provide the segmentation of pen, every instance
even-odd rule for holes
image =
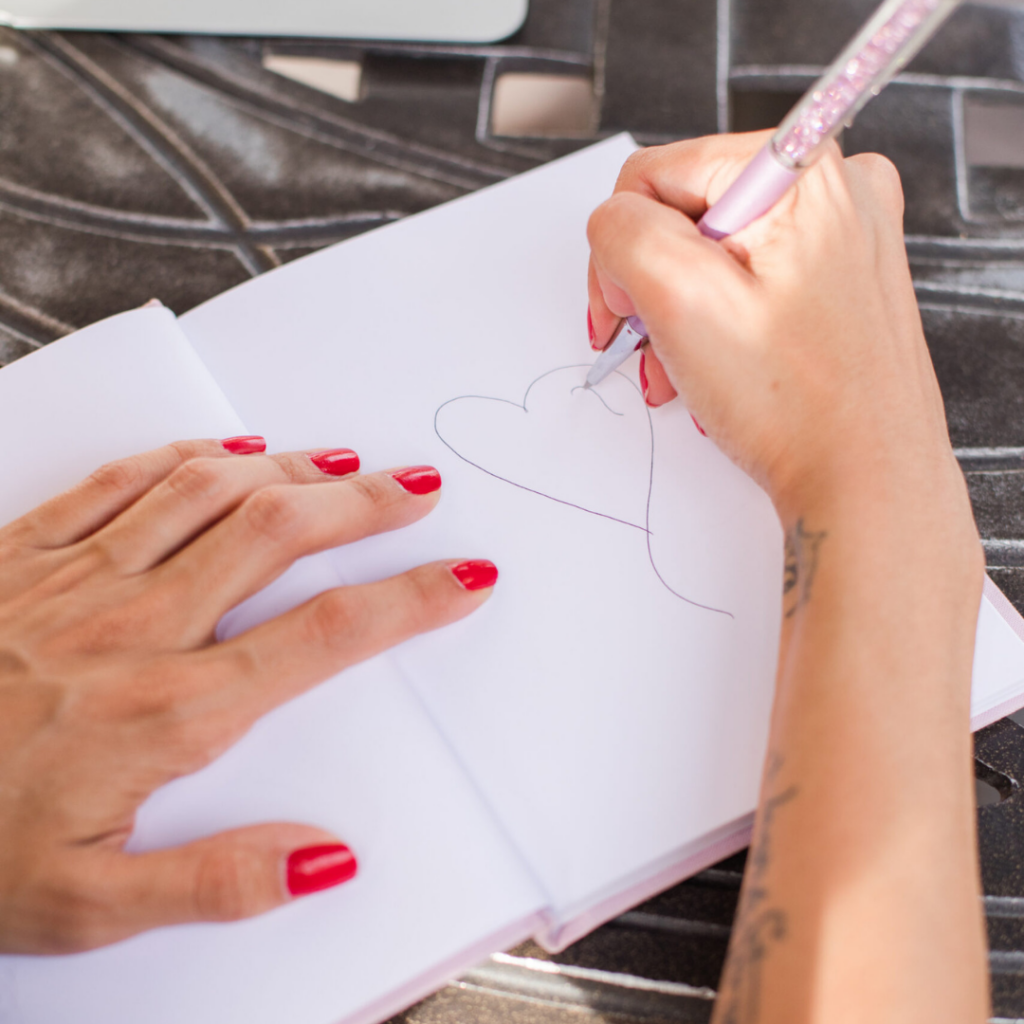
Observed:
[[[856,115],[920,50],[961,0],[885,0],[853,40],[792,110],[763,149],[755,157],[725,194],[704,215],[696,227],[708,238],[719,241],[749,225],[768,212],[822,154],[828,142],[845,127],[850,127]],[[600,383],[645,343],[648,332],[639,316],[629,316],[587,373],[586,388]]]

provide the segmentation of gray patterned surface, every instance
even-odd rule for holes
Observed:
[[[536,0],[526,27],[510,41],[491,47],[379,45],[322,41],[0,33],[0,362],[9,362],[75,328],[158,295],[178,312],[289,259],[504,178],[586,143],[587,138],[495,138],[489,130],[493,81],[506,70],[593,75],[597,104],[590,138],[628,128],[645,143],[774,123],[859,24],[874,0],[831,0],[826,18],[821,4],[796,0]],[[908,248],[956,447],[967,475],[993,577],[1024,610],[1024,219],[1024,165],[971,166],[967,141],[977,105],[1024,112],[1024,12],[1007,3],[963,8],[902,78],[866,111],[845,139],[846,152],[879,149],[898,163],[906,184]],[[743,865],[742,855],[638,908],[554,958],[529,945],[489,962],[398,1019],[411,1024],[497,1020],[535,1024],[573,1019],[668,1021],[707,1020],[723,959]],[[1024,818],[1018,781],[1024,778],[1024,731],[1006,720],[978,738],[979,772],[1004,799],[979,811],[996,1012],[1003,1019],[1024,1018]],[[260,64],[264,52],[361,60],[364,96],[350,104],[268,73]],[[900,779],[894,785],[916,785],[928,800],[928,779]]]

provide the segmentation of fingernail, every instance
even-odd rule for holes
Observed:
[[[597,350],[596,341],[596,334],[593,323],[591,310],[588,305],[587,314],[587,323],[589,342],[592,349]]]
[[[417,495],[425,495],[439,490],[442,484],[441,476],[435,468],[428,466],[416,466],[397,471],[390,474],[407,492]]]
[[[498,569],[493,563],[487,560],[469,560],[451,567],[451,571],[461,585],[468,591],[477,591],[493,587],[498,579]]]
[[[337,449],[318,453],[310,456],[311,461],[324,473],[331,476],[345,476],[357,472],[360,468],[360,459],[356,452],[350,449]]]
[[[641,357],[639,365],[639,378],[645,403],[648,397],[649,384],[645,368],[645,353],[641,353]]]
[[[265,452],[267,447],[265,439],[259,436],[247,436],[230,437],[221,442],[226,450],[234,454],[243,455],[261,453]]]
[[[695,417],[691,413],[691,418],[696,428],[702,436],[708,437],[706,433],[700,424]]]
[[[292,852],[288,858],[286,883],[289,893],[294,897],[307,895],[339,885],[352,879],[357,872],[358,864],[352,851],[345,844],[326,844],[302,848]]]

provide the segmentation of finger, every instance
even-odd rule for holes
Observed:
[[[273,485],[322,483],[355,473],[359,468],[359,457],[348,448],[306,453],[290,453],[272,456],[254,455],[244,459],[194,458],[184,463],[116,519],[92,537],[89,542],[101,545],[108,559],[119,571],[129,574],[141,572],[162,561],[232,511],[257,490]]]
[[[749,286],[749,274],[720,245],[705,238],[685,215],[652,199],[626,192],[616,194],[595,211],[588,224],[588,235],[599,277],[613,284],[631,297],[655,340],[655,321],[661,318],[666,325],[679,323],[681,311],[697,302],[703,308],[730,308],[736,287]],[[665,281],[673,282],[671,288],[665,288]]]
[[[381,582],[330,590],[288,613],[227,642],[210,647],[192,656],[203,664],[203,670],[194,675],[201,692],[197,697],[206,716],[211,715],[212,691],[218,692],[217,706],[223,710],[223,736],[242,735],[258,717],[327,678],[419,634],[442,627],[467,616],[488,599],[497,580],[497,569],[487,560],[434,562]]]
[[[655,408],[670,402],[676,397],[677,393],[669,379],[663,366],[656,354],[650,348],[646,348],[641,355],[640,368],[640,380],[645,400],[650,407]]]
[[[773,133],[761,132],[715,136],[643,149],[631,156],[621,171],[615,188],[615,192],[630,191],[656,200],[683,212],[694,222],[721,196],[754,156],[762,149]]]
[[[428,514],[440,498],[441,477],[430,466],[368,475],[318,487],[270,486],[254,492],[234,512],[154,571],[156,583],[178,606],[189,609],[188,636],[198,642],[227,611],[275,579],[301,557],[409,525]]]
[[[178,468],[194,458],[227,459],[231,456],[221,441],[211,440],[179,441],[168,446],[104,465],[79,484],[45,503],[0,532],[10,531],[21,543],[39,548],[57,548],[77,542],[105,525]]]
[[[596,351],[601,351],[607,346],[617,331],[622,318],[611,310],[605,298],[599,279],[595,263],[591,259],[588,270],[588,331],[591,347]]]
[[[178,847],[143,854],[105,853],[99,867],[96,886],[103,895],[101,905],[104,913],[87,911],[72,929],[78,949],[95,948],[156,927],[193,922],[228,922],[256,916],[301,897],[344,884],[356,876],[359,865],[352,850],[327,831],[303,825],[278,823],[232,830]]]

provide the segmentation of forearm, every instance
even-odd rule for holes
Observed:
[[[803,502],[787,514],[787,595],[777,694],[762,796],[741,905],[715,1020],[721,1024],[786,1021],[958,1022],[984,1021],[987,1004],[984,931],[978,892],[969,711],[974,632],[983,579],[980,555],[961,481],[951,474],[921,478],[930,495],[912,487],[882,502],[875,493],[828,503]]]

